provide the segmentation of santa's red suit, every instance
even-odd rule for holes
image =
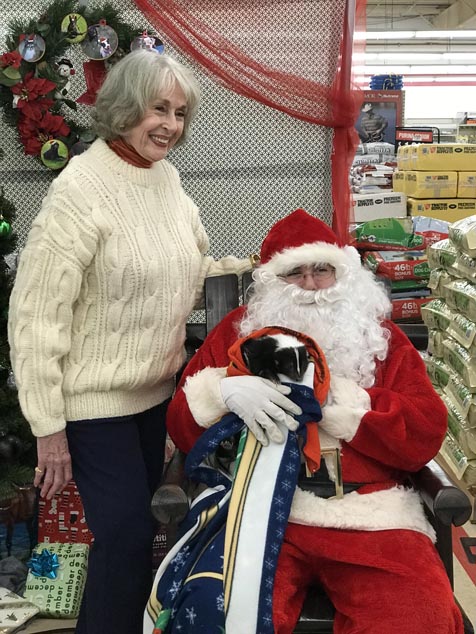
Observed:
[[[353,353],[353,341],[338,344],[339,319],[320,322],[316,332],[308,332],[325,351],[331,373],[331,391],[318,428],[322,447],[340,446],[344,482],[362,483],[358,490],[344,495],[343,499],[324,499],[297,487],[293,500],[287,531],[279,558],[273,597],[273,619],[276,634],[290,634],[296,624],[308,586],[317,580],[324,587],[336,609],[334,631],[339,634],[463,634],[463,625],[446,573],[433,543],[435,533],[426,519],[419,496],[405,485],[407,474],[423,467],[439,451],[447,425],[447,411],[432,387],[420,355],[400,329],[391,322],[372,319],[379,328],[359,327],[359,317],[349,309],[374,312],[379,305],[375,298],[382,292],[361,265],[355,248],[337,246],[335,236],[325,224],[300,209],[277,223],[262,244],[261,264],[256,273],[254,308],[241,307],[232,312],[211,332],[186,369],[168,411],[167,428],[176,446],[187,453],[201,434],[227,411],[219,387],[229,361],[228,350],[238,337],[254,326],[279,325],[300,330],[299,313],[283,317],[276,299],[276,313],[280,322],[257,324],[256,316],[267,301],[258,297],[265,286],[274,284],[298,302],[310,303],[309,295],[284,283],[280,277],[297,266],[328,262],[336,269],[335,288],[316,293],[316,306],[308,310],[338,311],[339,295],[346,287],[353,296],[345,299],[342,313],[361,348],[375,349],[375,358]],[[332,464],[327,465],[332,479]],[[339,339],[346,340],[345,330]]]

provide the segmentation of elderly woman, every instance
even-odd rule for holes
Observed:
[[[151,583],[151,553],[153,532],[149,501],[162,473],[165,436],[165,410],[174,389],[174,376],[184,361],[185,323],[201,292],[205,276],[234,272],[240,274],[250,268],[250,262],[230,256],[216,262],[205,254],[210,246],[195,203],[183,191],[177,171],[165,158],[170,150],[185,139],[199,102],[199,89],[191,71],[172,59],[152,51],[134,51],[111,68],[98,95],[94,118],[98,138],[86,152],[73,158],[51,186],[22,253],[10,306],[9,331],[13,365],[23,412],[37,438],[38,463],[35,480],[42,497],[51,498],[74,476],[95,541],[90,554],[86,588],[76,631],[80,634],[135,634],[141,632],[142,616]]]

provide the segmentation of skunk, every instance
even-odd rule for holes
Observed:
[[[248,368],[253,375],[268,379],[276,383],[280,383],[279,374],[286,375],[293,382],[301,382],[309,363],[306,347],[297,339],[289,335],[279,334],[250,339],[244,342],[241,346],[242,357]]]

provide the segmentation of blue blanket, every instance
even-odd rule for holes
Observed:
[[[300,444],[306,441],[306,423],[321,420],[321,409],[311,389],[303,385],[290,384],[292,391],[290,397],[304,412],[298,417],[299,427],[295,433],[281,427],[285,438],[284,444],[271,443],[264,448],[247,429],[242,420],[231,413],[203,433],[187,457],[186,472],[191,479],[204,483],[209,487],[194,501],[187,516],[180,526],[180,537],[158,569],[144,618],[144,634],[224,633],[239,634],[273,634],[272,601],[275,572],[301,464]],[[241,433],[233,476],[208,461],[222,441]]]

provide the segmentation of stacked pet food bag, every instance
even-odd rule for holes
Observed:
[[[397,166],[394,144],[383,142],[375,142],[373,143],[363,143],[359,144],[350,172],[350,183],[352,192],[357,195],[357,198],[362,195],[377,195],[384,190],[392,190],[392,184],[393,174]]]
[[[426,361],[429,376],[446,404],[448,411],[448,431],[440,453],[457,478],[472,495],[476,495],[476,214],[449,224],[449,237],[430,246],[428,250],[428,263],[431,271],[429,284],[432,290],[432,300],[422,307],[422,317],[429,330],[428,353]]]
[[[435,219],[423,217],[411,217],[403,215],[394,217],[373,219],[365,221],[355,222],[351,225],[351,244],[359,250],[364,264],[374,272],[388,287],[392,304],[391,319],[397,323],[401,322],[422,323],[421,310],[424,304],[430,300],[431,291],[429,287],[430,271],[426,251],[431,244],[440,241],[448,236],[448,223]]]

